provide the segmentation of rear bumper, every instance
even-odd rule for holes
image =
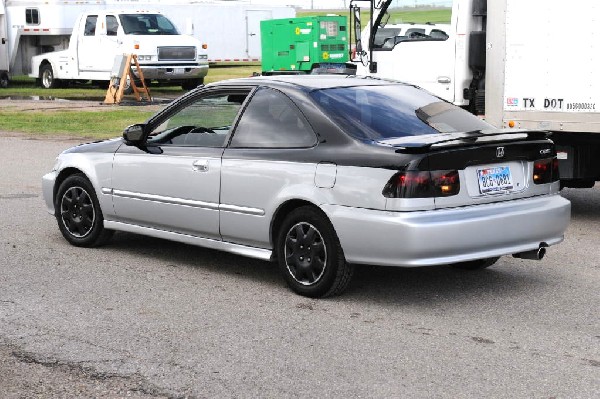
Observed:
[[[179,80],[203,78],[207,75],[209,67],[208,63],[204,64],[190,65],[166,65],[162,66],[150,65],[152,66],[144,65],[139,65],[142,69],[145,79],[156,80]],[[134,72],[137,76],[136,68],[133,68]]]
[[[559,195],[551,195],[507,202],[420,212],[393,212],[329,205],[321,206],[332,222],[338,235],[347,261],[351,263],[410,267],[440,265],[512,254],[537,249],[541,243],[552,245],[562,241],[570,219],[570,202]]]

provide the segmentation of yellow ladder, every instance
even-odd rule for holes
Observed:
[[[137,101],[152,101],[151,95],[149,89],[146,85],[142,70],[137,60],[137,54],[126,54],[125,66],[122,70],[121,76],[113,76],[110,81],[104,102],[106,104],[117,104],[121,102],[124,96],[125,85],[121,83],[126,82],[128,78],[135,97]],[[138,76],[135,75],[131,67],[135,65]],[[141,88],[136,85],[136,80],[141,81]]]

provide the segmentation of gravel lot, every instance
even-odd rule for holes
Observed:
[[[273,264],[195,247],[128,234],[116,234],[109,246],[87,250],[68,245],[57,229],[55,220],[45,212],[41,196],[41,176],[51,169],[55,156],[76,141],[30,139],[23,135],[0,133],[0,146],[3,150],[0,186],[0,393],[7,398],[36,397],[342,397],[479,398],[484,397],[585,398],[600,397],[600,248],[600,188],[562,191],[573,203],[573,219],[564,243],[550,248],[546,258],[540,262],[503,257],[495,267],[475,273],[444,267],[413,269],[360,267],[346,295],[326,300],[309,300],[289,292]]]

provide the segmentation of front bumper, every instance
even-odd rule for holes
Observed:
[[[54,200],[53,195],[54,197],[54,186],[56,179],[57,175],[57,171],[53,171],[48,173],[42,177],[42,191],[44,200],[47,210],[51,215],[55,214]]]
[[[188,65],[147,65],[141,64],[140,66],[143,72],[145,79],[156,80],[177,80],[196,79],[203,78],[207,75],[209,67],[208,63],[202,63],[204,64]],[[139,77],[137,73],[137,68],[133,67],[133,72]]]
[[[550,195],[506,202],[430,211],[404,212],[383,211],[332,205],[321,206],[330,219],[337,233],[347,261],[351,263],[410,267],[440,265],[512,254],[537,249],[541,243],[552,245],[562,241],[570,219],[570,202],[559,195]]]

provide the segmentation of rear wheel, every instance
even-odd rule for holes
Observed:
[[[40,82],[43,88],[49,89],[52,88],[56,88],[60,86],[60,83],[58,79],[55,79],[53,70],[51,64],[46,64],[40,67]]]
[[[9,84],[9,77],[7,72],[2,71],[1,73],[0,71],[0,88],[7,88]]]
[[[327,217],[319,210],[309,206],[305,206],[292,211],[284,220],[278,234],[277,244],[277,254],[280,270],[290,288],[298,294],[309,297],[325,297],[340,294],[345,290],[353,274],[353,266],[346,263],[342,249],[334,229]]]
[[[93,187],[87,178],[81,174],[75,174],[65,179],[59,187],[55,200],[55,213],[60,231],[66,240],[73,245],[85,247],[92,247],[104,244],[112,235],[113,231],[104,229],[103,222],[103,215]]]
[[[466,270],[474,270],[483,269],[491,266],[495,264],[499,259],[499,257],[494,257],[492,258],[480,259],[476,260],[457,263],[451,265],[455,268]]]

